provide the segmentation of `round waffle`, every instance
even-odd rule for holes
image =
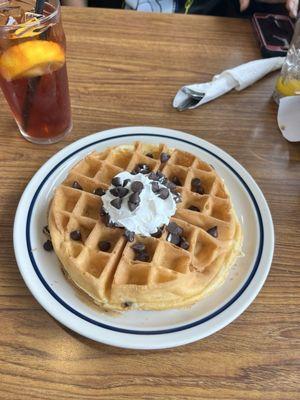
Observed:
[[[56,189],[49,213],[49,228],[54,249],[72,282],[93,298],[95,302],[109,309],[116,310],[140,309],[147,310],[160,310],[190,305],[222,284],[230,267],[235,261],[241,250],[242,233],[228,193],[223,182],[212,167],[192,154],[175,149],[170,149],[165,145],[152,145],[136,142],[135,144],[110,148],[100,153],[92,153],[72,168],[64,182]],[[101,190],[107,190],[114,176],[125,170],[130,171],[134,170],[138,164],[146,164],[152,172],[160,171],[169,179],[177,183],[177,190],[181,195],[182,201],[177,204],[177,211],[170,221],[176,223],[182,230],[189,247],[185,249],[168,241],[169,232],[165,229],[160,237],[144,237],[136,235],[133,242],[129,242],[124,235],[124,229],[112,227],[99,217],[102,205]],[[141,242],[147,250],[147,261],[136,260],[133,245]],[[201,191],[194,190],[193,183],[197,177],[201,182]],[[171,156],[166,163],[161,161],[161,153],[166,153]],[[102,246],[98,244],[108,242],[110,246]],[[77,238],[74,232],[80,232]]]

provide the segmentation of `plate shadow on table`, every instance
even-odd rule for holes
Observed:
[[[84,337],[68,328],[55,319],[51,316],[52,321],[58,326],[56,327],[63,329],[65,333],[81,343],[83,345],[103,354],[106,353],[120,355],[120,354],[127,355],[148,355],[159,354],[163,353],[184,352],[188,351],[188,346],[195,346],[195,343],[191,343],[184,345],[172,348],[163,349],[155,350],[143,350],[127,349],[119,347],[108,345],[103,343],[97,342],[91,339]],[[202,342],[207,339],[203,339]]]

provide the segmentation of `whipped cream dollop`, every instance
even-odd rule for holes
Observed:
[[[119,197],[113,194],[116,187],[113,183],[102,197],[104,211],[109,215],[110,219],[116,226],[123,227],[128,230],[137,234],[145,236],[149,236],[154,233],[156,233],[161,226],[169,223],[170,217],[174,215],[176,211],[175,195],[160,182],[149,179],[150,174],[146,175],[141,173],[134,174],[124,171],[115,176],[120,182],[124,188],[128,189],[128,193],[116,201],[120,204],[112,205]],[[139,199],[139,203],[134,210],[129,200],[134,193],[132,184],[135,182],[141,182],[144,188],[138,193]],[[164,189],[161,197],[158,189]],[[168,190],[168,196],[164,199],[166,192]],[[154,193],[153,188],[154,182],[156,187]]]

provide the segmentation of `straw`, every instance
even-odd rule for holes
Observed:
[[[44,7],[45,1],[46,0],[38,0],[36,1],[35,12],[37,14],[43,14]]]
[[[36,78],[31,78],[28,80],[28,84],[25,97],[22,115],[23,113],[23,127],[25,131],[27,130],[28,120],[29,120],[30,112],[33,103],[33,99],[39,83],[40,81],[40,77],[34,77]],[[37,0],[36,3],[35,8],[35,12],[36,14],[40,14],[42,15],[44,10],[45,0]],[[45,32],[43,32],[41,36],[42,39],[45,39]]]

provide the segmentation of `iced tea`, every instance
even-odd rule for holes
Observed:
[[[45,3],[41,14],[36,13],[35,4],[32,0],[25,1],[13,0],[0,4],[0,85],[6,99],[13,113],[22,135],[28,140],[38,143],[51,143],[57,141],[70,131],[72,127],[68,83],[65,56],[65,37],[61,22],[59,0],[51,0]]]

